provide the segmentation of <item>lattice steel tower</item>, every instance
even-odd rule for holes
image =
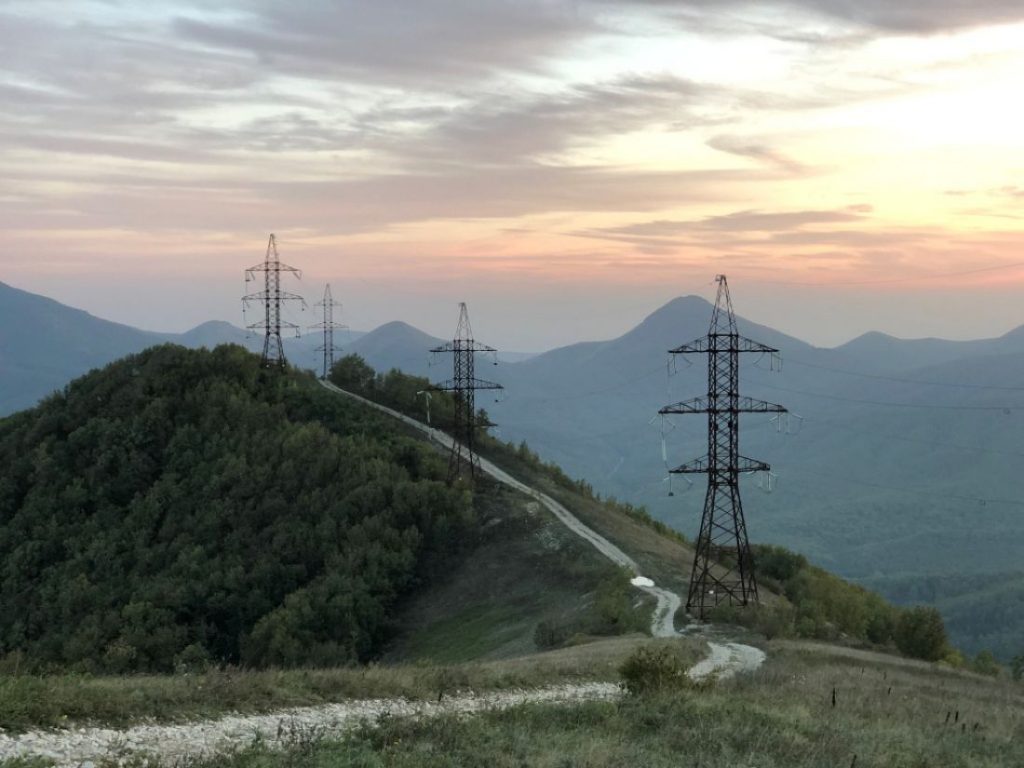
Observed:
[[[708,362],[708,395],[662,407],[660,414],[708,414],[708,455],[670,470],[678,474],[708,474],[708,484],[686,605],[688,612],[704,620],[709,609],[724,603],[743,606],[758,602],[758,592],[739,489],[739,475],[770,470],[769,464],[739,455],[739,414],[744,413],[785,413],[785,407],[739,395],[739,353],[771,354],[774,363],[778,358],[778,350],[738,335],[726,275],[719,275],[717,296],[708,336],[670,350],[670,354],[706,354]]]
[[[326,284],[323,299],[313,306],[323,308],[323,318],[321,323],[310,326],[310,328],[322,330],[323,336],[323,343],[314,350],[323,354],[322,365],[322,379],[327,380],[334,365],[334,353],[343,351],[334,344],[334,331],[347,329],[345,325],[334,321],[334,308],[341,308],[341,303],[332,299],[330,284]]]
[[[246,270],[245,277],[247,283],[256,279],[259,272],[264,273],[265,290],[243,296],[243,312],[254,302],[264,304],[264,318],[260,321],[246,325],[249,330],[265,330],[262,360],[263,367],[285,368],[286,362],[281,335],[281,328],[294,329],[299,336],[299,325],[281,319],[281,307],[285,302],[298,301],[305,309],[306,303],[302,297],[281,290],[281,273],[291,273],[301,279],[301,271],[293,267],[281,263],[278,254],[275,235],[270,234],[265,261]]]
[[[491,424],[479,424],[475,404],[475,391],[480,390],[503,390],[502,385],[475,377],[476,354],[481,353],[492,354],[497,365],[496,349],[474,341],[466,304],[460,303],[460,314],[455,340],[430,350],[434,354],[453,353],[453,378],[433,386],[434,390],[452,392],[454,399],[453,440],[449,463],[448,482],[452,483],[460,477],[466,474],[472,482],[480,471],[479,458],[475,449],[477,428],[485,428]]]

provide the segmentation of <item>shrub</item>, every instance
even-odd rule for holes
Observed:
[[[619,671],[623,679],[623,685],[629,694],[638,695],[658,691],[684,688],[690,685],[685,663],[671,647],[663,645],[654,647],[641,647],[624,662]]]
[[[1010,670],[1013,680],[1019,682],[1024,678],[1024,653],[1013,658],[1010,663]]]
[[[548,650],[563,646],[572,634],[573,630],[569,625],[547,620],[539,622],[534,633],[534,643],[538,650]]]
[[[945,655],[948,645],[946,633],[942,618],[937,610],[930,607],[919,606],[904,611],[896,621],[895,638],[897,647],[905,656],[930,661],[938,661]]]
[[[999,673],[1001,668],[994,656],[989,650],[981,650],[975,657],[971,664],[971,668],[975,673],[996,677]]]

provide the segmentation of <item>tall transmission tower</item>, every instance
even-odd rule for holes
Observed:
[[[246,270],[245,277],[247,283],[257,279],[257,273],[264,272],[264,290],[243,296],[243,313],[253,303],[264,304],[264,319],[246,326],[251,330],[263,330],[265,334],[262,356],[262,366],[269,368],[285,368],[286,362],[281,335],[281,328],[293,329],[299,336],[299,325],[281,319],[282,304],[291,301],[299,301],[304,310],[307,304],[301,296],[281,290],[281,273],[291,273],[301,279],[301,271],[280,262],[276,243],[275,234],[270,234],[265,261]]]
[[[739,414],[744,413],[786,413],[784,406],[739,396],[739,353],[771,354],[773,363],[780,358],[778,350],[738,335],[726,275],[719,275],[717,296],[708,335],[669,351],[674,355],[699,354],[708,356],[708,394],[704,396],[666,406],[659,414],[708,414],[708,455],[670,470],[677,474],[707,474],[708,484],[687,599],[686,609],[703,621],[709,609],[724,603],[743,606],[758,602],[758,592],[739,489],[739,475],[749,473],[771,471],[768,464],[742,456],[739,452]]]
[[[460,303],[460,315],[455,340],[430,350],[433,354],[448,353],[453,354],[453,377],[432,387],[437,391],[452,392],[454,400],[453,440],[449,463],[448,482],[452,483],[460,477],[466,475],[474,482],[480,471],[480,463],[475,447],[477,429],[491,425],[478,423],[475,401],[476,390],[503,390],[502,385],[476,378],[475,373],[476,354],[483,353],[494,355],[494,364],[497,364],[496,349],[474,341],[466,303]]]
[[[341,303],[332,299],[330,284],[326,284],[323,299],[313,306],[323,308],[323,320],[319,323],[309,328],[323,330],[323,343],[314,350],[322,353],[322,379],[327,380],[334,365],[335,353],[343,350],[334,344],[334,331],[347,329],[345,325],[334,321],[334,308],[341,308]]]

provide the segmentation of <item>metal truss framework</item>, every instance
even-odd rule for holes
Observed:
[[[245,277],[247,283],[257,279],[257,273],[264,273],[264,290],[243,296],[243,309],[247,309],[252,303],[264,304],[264,316],[262,320],[245,326],[251,330],[264,330],[264,342],[262,356],[262,366],[269,368],[285,368],[286,362],[281,335],[281,328],[293,329],[299,336],[299,325],[281,319],[282,306],[285,302],[298,301],[305,308],[305,301],[301,296],[281,290],[281,273],[290,273],[301,279],[301,271],[295,268],[280,262],[275,235],[271,234],[268,241],[265,261],[246,270]]]
[[[327,380],[334,365],[335,353],[343,350],[334,344],[334,330],[346,330],[348,327],[334,320],[334,308],[341,308],[341,303],[333,300],[330,284],[326,284],[322,301],[318,302],[313,306],[323,309],[323,320],[319,323],[309,327],[313,330],[321,330],[323,334],[323,343],[313,351],[322,353],[322,370],[321,379]]]
[[[448,482],[453,483],[461,477],[467,477],[473,483],[480,472],[480,464],[475,445],[477,430],[492,425],[479,423],[475,402],[475,393],[479,390],[503,390],[502,385],[477,378],[475,372],[476,355],[481,353],[494,355],[496,365],[496,349],[474,341],[466,304],[460,303],[460,315],[455,339],[429,351],[435,354],[451,353],[453,357],[453,378],[432,386],[434,390],[452,393],[454,399],[453,440],[448,469]]]
[[[705,354],[708,360],[708,395],[665,406],[659,414],[708,414],[708,452],[706,456],[683,464],[669,471],[678,474],[707,474],[708,484],[687,599],[687,610],[701,620],[705,619],[710,609],[723,604],[744,606],[758,602],[758,591],[739,489],[740,474],[770,470],[769,464],[739,455],[739,416],[743,413],[784,413],[788,410],[782,406],[739,395],[739,362],[741,353],[763,353],[778,357],[779,350],[742,337],[738,333],[726,276],[719,274],[717,296],[708,335],[669,351],[671,355]]]

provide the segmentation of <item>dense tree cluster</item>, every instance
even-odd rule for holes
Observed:
[[[853,584],[810,564],[805,557],[775,546],[759,546],[754,548],[755,569],[761,583],[786,596],[791,607],[772,616],[774,633],[822,639],[848,639],[883,646],[895,646],[903,655],[935,662],[952,656],[941,614],[933,608],[922,606],[906,609],[894,606],[875,593]]]
[[[264,371],[256,358],[238,346],[198,352],[163,345],[84,376],[31,410],[0,421],[0,651],[32,664],[113,671],[164,670],[213,661],[257,665],[336,664],[368,658],[384,639],[393,603],[472,540],[477,528],[469,494],[443,485],[444,464],[426,445],[400,435],[390,420],[321,389],[310,376]]]
[[[450,393],[433,390],[430,380],[393,369],[385,373],[377,373],[360,355],[350,354],[339,360],[332,369],[330,380],[337,386],[420,420],[427,419],[427,403],[423,393],[430,392],[429,414],[431,425],[443,430],[451,430],[454,418],[454,400]],[[511,471],[524,469],[542,474],[567,491],[604,504],[616,512],[627,516],[665,535],[686,543],[687,539],[684,535],[662,522],[651,517],[645,508],[611,498],[602,498],[587,481],[569,477],[558,464],[545,461],[523,441],[517,444],[502,442],[482,430],[478,437],[477,449]],[[478,414],[480,424],[488,424],[488,414],[481,408]]]

